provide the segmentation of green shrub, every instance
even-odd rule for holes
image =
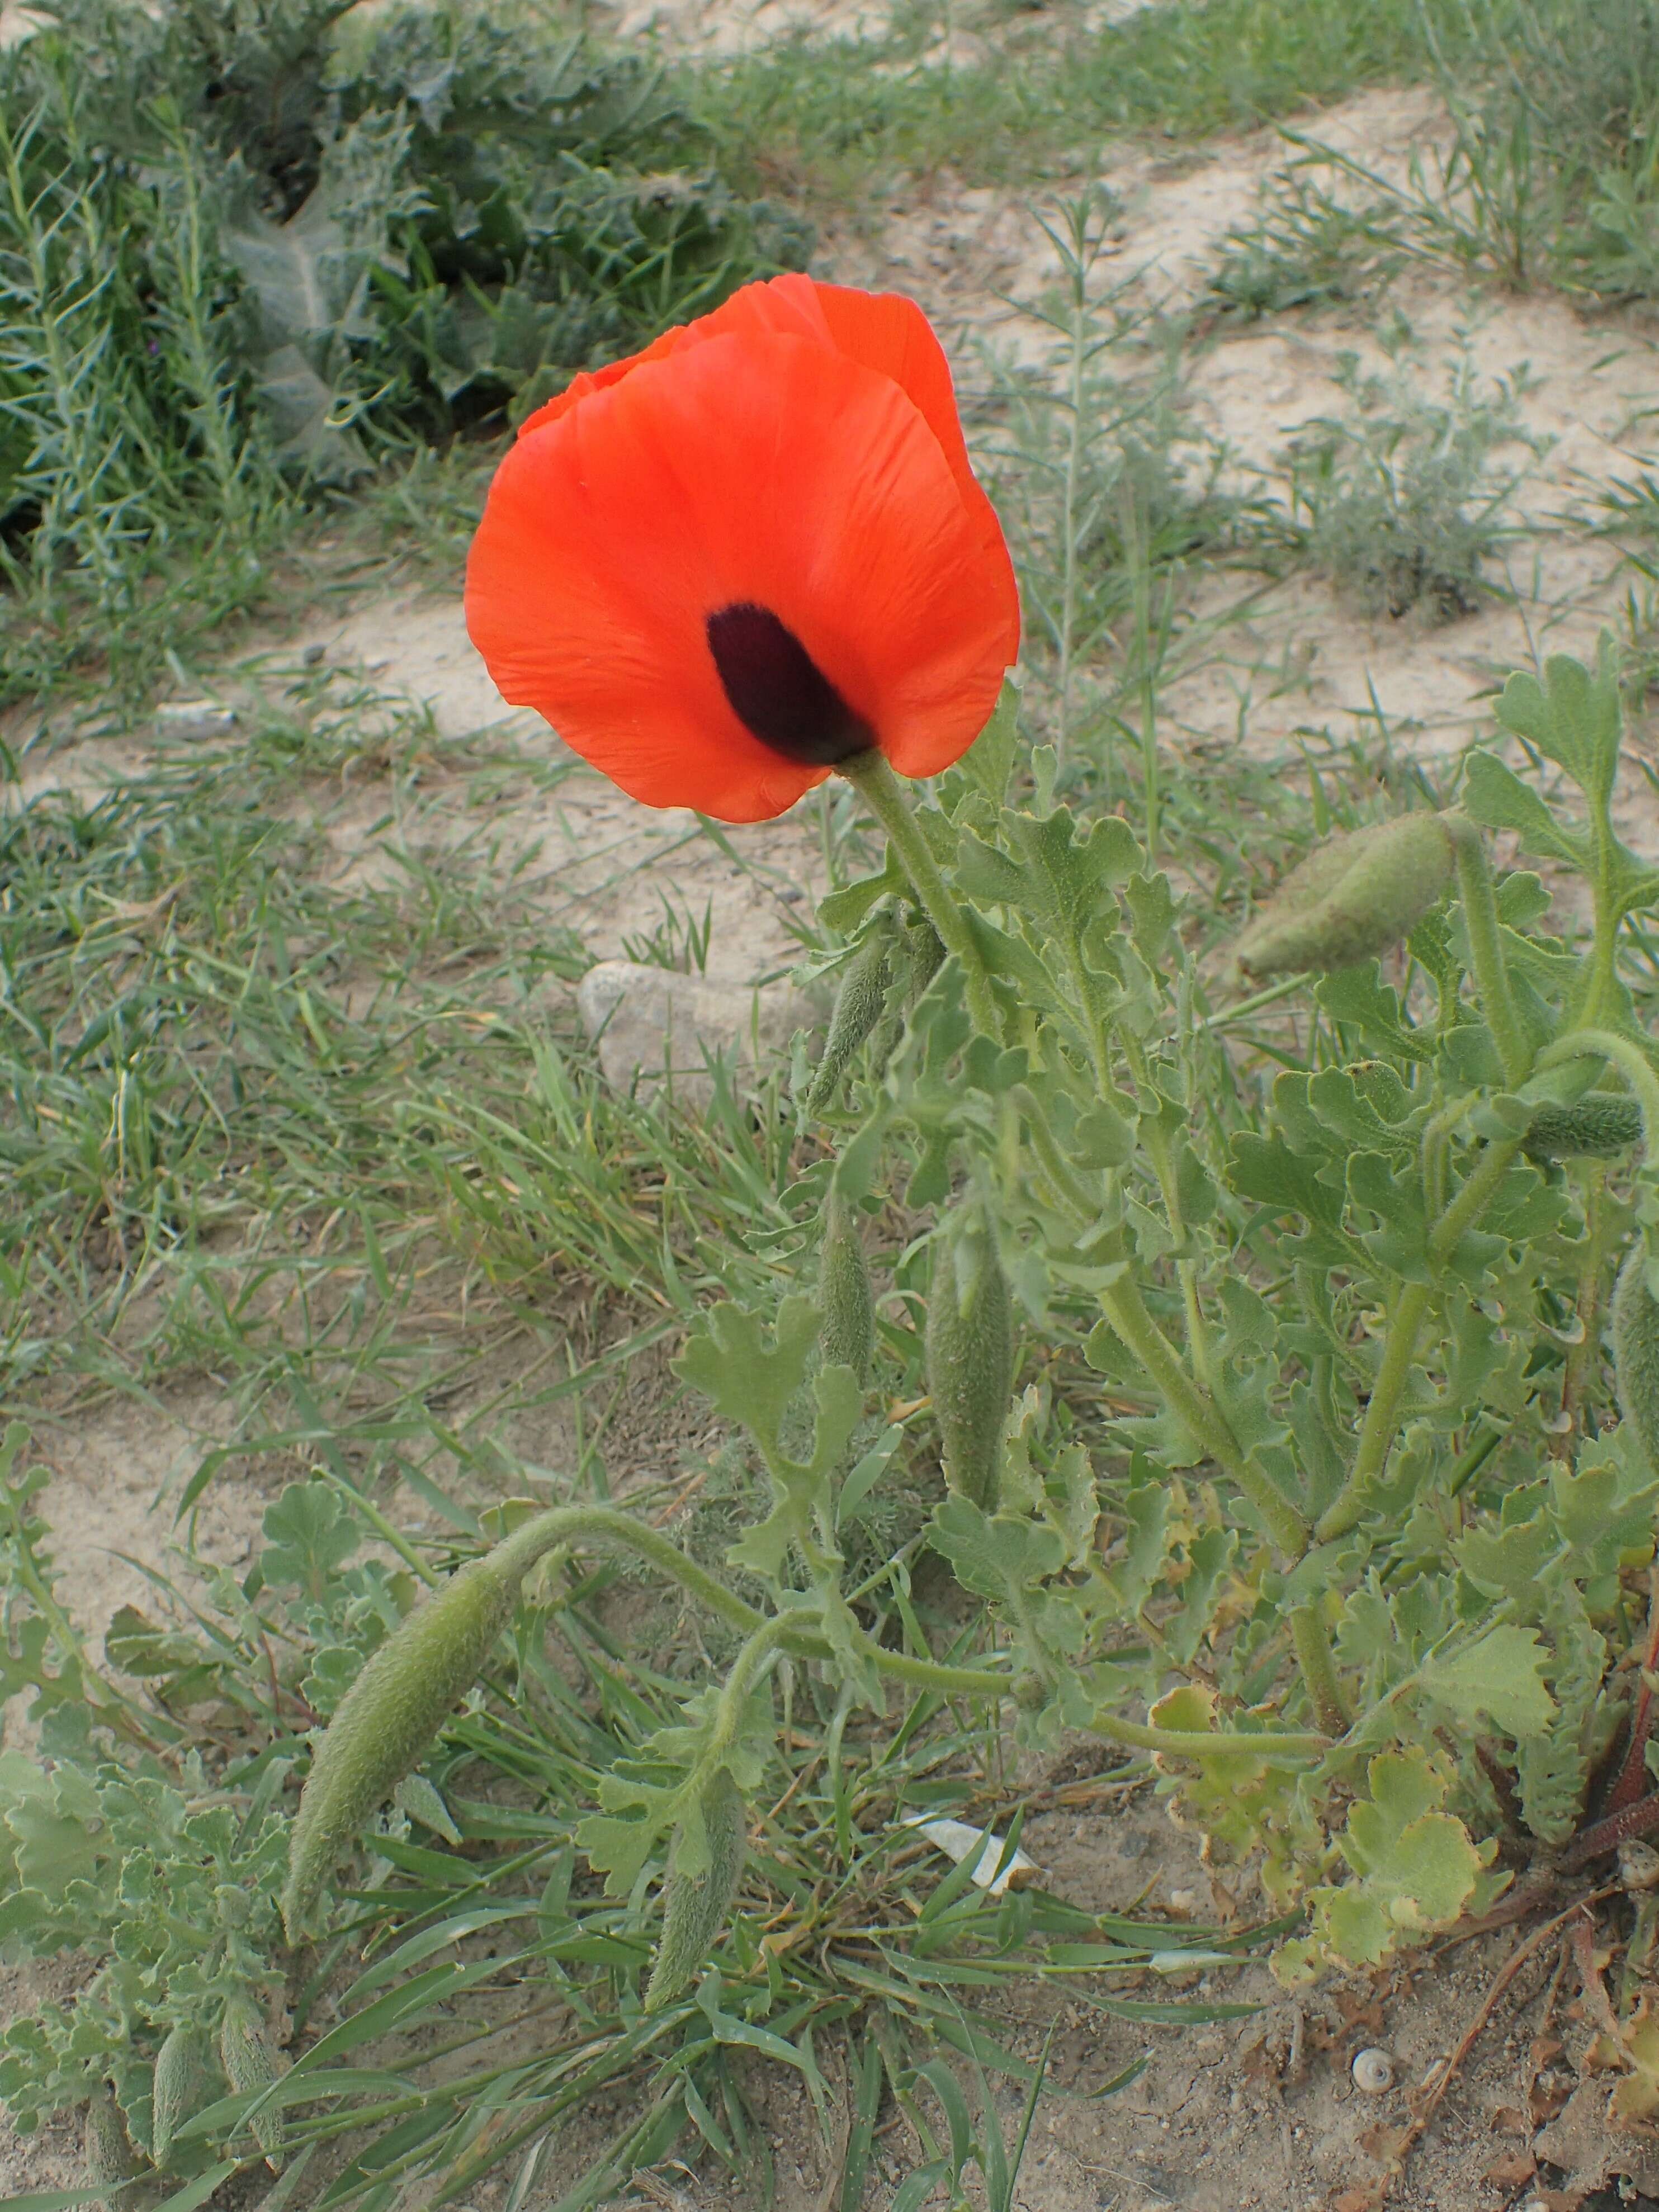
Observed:
[[[155,12],[118,0],[60,0],[48,24],[0,61],[0,519],[10,578],[39,621],[65,633],[88,597],[107,626],[173,591],[208,596],[207,618],[258,592],[263,527],[294,487],[349,482],[390,452],[522,412],[586,364],[623,352],[756,275],[804,261],[806,234],[766,204],[736,197],[711,167],[706,139],[649,64],[459,8],[413,6],[364,24],[340,24],[342,0],[177,0]],[[19,689],[40,673],[23,659],[12,672]]]

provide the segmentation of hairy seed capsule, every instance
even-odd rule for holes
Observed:
[[[745,1802],[727,1770],[720,1768],[704,1792],[700,1804],[710,1859],[705,1872],[687,1876],[678,1866],[682,1832],[676,1831],[663,1893],[664,1915],[662,1933],[645,1997],[646,2011],[652,2012],[666,2003],[701,1972],[738,1888],[745,1856],[747,1815]]]
[[[259,2008],[247,1996],[238,1993],[228,2000],[219,2032],[218,2051],[226,2077],[233,2091],[244,2095],[267,2088],[286,2069],[273,2049]],[[254,2113],[249,2124],[272,2172],[280,2171],[283,2163],[281,2116],[268,2106]]]
[[[137,2164],[120,2113],[107,2089],[100,2085],[88,2103],[83,2126],[83,2154],[87,2183],[95,2190],[111,2189],[129,2179]]]
[[[852,1060],[882,1016],[892,976],[889,929],[885,923],[872,933],[848,964],[841,982],[823,1051],[805,1102],[809,1112],[820,1113],[835,1102]]]
[[[164,2168],[167,2164],[173,2136],[197,2109],[204,2071],[199,2043],[194,2031],[181,2024],[173,2026],[162,2045],[155,2064],[152,2094],[151,2158],[157,2167]]]
[[[1010,1288],[988,1234],[947,1222],[936,1235],[927,1310],[925,1346],[928,1385],[943,1448],[946,1484],[987,1513],[994,1512],[998,1498],[1003,1437],[1010,1405],[1014,1370],[1014,1335]],[[958,1253],[968,1237],[979,1248],[968,1255],[976,1263],[966,1271],[958,1265]]]
[[[337,1860],[357,1839],[367,1820],[422,1758],[453,1707],[470,1689],[514,1608],[523,1572],[491,1553],[469,1563],[419,1605],[371,1657],[334,1716],[317,1753],[295,1817],[282,1909],[291,1942]]]
[[[1243,933],[1235,950],[1237,965],[1254,976],[1301,970],[1328,971],[1350,967],[1385,951],[1402,939],[1442,893],[1455,864],[1451,838],[1437,814],[1422,811],[1343,835],[1316,849],[1285,878],[1265,908]]]
[[[1655,1471],[1659,1473],[1659,1308],[1647,1284],[1647,1247],[1639,1236],[1632,1243],[1620,1272],[1611,1305],[1617,1400]]]
[[[1546,1104],[1534,1112],[1522,1146],[1528,1157],[1535,1160],[1573,1157],[1611,1157],[1627,1151],[1641,1140],[1643,1132],[1641,1107],[1632,1097],[1592,1091],[1573,1105]]]
[[[873,1297],[866,1257],[853,1209],[834,1194],[829,1203],[820,1258],[817,1298],[820,1318],[820,1345],[825,1365],[850,1365],[861,1386],[867,1382],[875,1334]]]
[[[902,934],[907,974],[907,1002],[913,1005],[921,995],[945,958],[945,948],[931,920],[924,914],[915,914],[904,923]]]

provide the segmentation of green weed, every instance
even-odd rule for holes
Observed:
[[[1504,514],[1522,482],[1527,466],[1494,463],[1505,445],[1532,446],[1521,425],[1516,384],[1504,379],[1488,393],[1480,391],[1467,362],[1453,371],[1444,399],[1429,399],[1397,370],[1391,378],[1364,377],[1352,367],[1342,380],[1355,404],[1348,417],[1316,422],[1300,433],[1290,449],[1291,526],[1312,562],[1369,612],[1398,618],[1418,609],[1431,622],[1446,623],[1473,611],[1490,586],[1487,566],[1510,534]]]
[[[107,0],[65,0],[0,63],[0,384],[6,428],[0,447],[0,549],[21,618],[5,668],[8,696],[38,689],[88,643],[141,682],[161,649],[258,600],[296,496],[356,480],[387,456],[522,413],[586,362],[619,353],[753,276],[805,258],[802,227],[762,204],[737,198],[709,166],[707,138],[649,67],[530,25],[418,6],[360,24],[339,0],[188,0],[153,13]]]
[[[972,181],[1029,180],[1096,161],[1102,132],[1158,131],[1182,140],[1318,107],[1374,82],[1419,80],[1434,71],[1437,57],[1464,57],[1475,49],[1465,0],[1381,0],[1361,9],[1338,0],[1171,0],[1085,35],[1061,13],[1051,27],[1039,19],[986,63],[945,70],[918,55],[907,40],[783,42],[711,75],[697,100],[735,162],[759,147],[768,177],[783,171],[818,195],[851,199],[876,175],[951,167]]]

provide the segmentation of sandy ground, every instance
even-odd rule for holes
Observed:
[[[1559,300],[1472,294],[1462,280],[1420,265],[1396,281],[1389,298],[1411,335],[1403,356],[1431,389],[1465,350],[1483,378],[1529,370],[1522,410],[1528,430],[1550,441],[1518,499],[1509,596],[1441,630],[1361,617],[1324,585],[1297,580],[1257,604],[1168,695],[1165,743],[1184,750],[1241,730],[1250,747],[1275,757],[1303,730],[1372,728],[1380,710],[1401,745],[1444,756],[1490,726],[1485,698],[1496,676],[1547,649],[1586,650],[1625,598],[1615,549],[1585,526],[1588,492],[1642,465],[1659,396],[1659,349],[1636,320],[1583,315]],[[1041,2113],[1019,2200],[1033,2212],[1228,2212],[1244,2206],[1316,2212],[1375,2173],[1373,2127],[1400,2105],[1360,2100],[1346,2069],[1359,2038],[1392,2051],[1402,2093],[1449,2051],[1513,1937],[1462,1948],[1395,1989],[1323,1995],[1298,2013],[1255,1973],[1228,1989],[1270,2005],[1259,2021],[1177,2035],[1071,2009],[1054,2051],[1060,2090]],[[710,972],[746,983],[787,960],[787,907],[815,882],[812,817],[731,834],[735,862],[687,817],[649,816],[583,770],[513,823],[515,836],[540,843],[535,880],[550,923],[575,927],[602,957],[659,916],[661,895],[714,915]],[[79,1620],[94,1633],[143,1586],[121,1554],[161,1557],[179,1480],[223,1428],[214,1386],[201,1380],[144,1406],[107,1401],[43,1435],[55,1476],[45,1504],[54,1526],[73,1533],[65,1588]],[[947,332],[967,395],[984,390],[988,349],[1029,359],[1030,336],[999,295],[1031,298],[1050,277],[1042,240],[1018,199],[935,179],[828,246],[834,274],[914,291]],[[1241,467],[1271,480],[1295,430],[1344,404],[1336,375],[1347,355],[1381,362],[1372,314],[1347,308],[1212,325],[1197,343],[1192,380],[1200,416]],[[1103,277],[1177,312],[1193,307],[1218,239],[1288,155],[1265,131],[1171,160],[1107,148],[1101,169],[1128,213]],[[1547,1948],[1498,2015],[1389,2203],[1401,2212],[1480,2212],[1524,2201],[1514,2137],[1492,2117],[1515,2109],[1555,1954]],[[503,709],[465,637],[455,599],[404,596],[307,625],[283,650],[313,644],[428,704],[441,735],[459,735],[499,719]],[[1057,1891],[1086,1905],[1210,1894],[1194,1850],[1146,1793],[1034,1820],[1026,1839]],[[399,817],[385,787],[368,786],[332,820],[341,873],[385,867],[398,842],[443,845],[465,811],[429,786],[418,814]],[[1320,135],[1395,172],[1441,128],[1431,105],[1416,94],[1379,92],[1322,118]],[[196,1536],[210,1558],[244,1557],[267,1492],[230,1469],[210,1492]],[[798,19],[818,32],[853,27],[864,0],[710,11],[725,44],[773,34]],[[807,2118],[774,2081],[782,2188],[780,2204],[820,2203],[823,2179]],[[131,750],[82,744],[30,757],[25,790],[64,781],[89,791],[133,759]],[[68,2137],[57,2130],[29,2146],[0,2144],[0,2180],[11,2189],[65,2186],[76,2177]],[[1152,2064],[1131,2091],[1100,2105],[1079,2094],[1146,2048]],[[1604,2149],[1583,2108],[1572,2166],[1587,2182]],[[678,35],[712,36],[700,9],[647,10]],[[712,2171],[690,2186],[689,2205],[726,2204]],[[1629,834],[1659,853],[1651,813],[1636,805]]]

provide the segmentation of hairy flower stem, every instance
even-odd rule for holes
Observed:
[[[1127,1273],[1097,1295],[1109,1326],[1147,1372],[1169,1406],[1203,1448],[1224,1469],[1261,1517],[1279,1550],[1291,1559],[1299,1558],[1308,1547],[1307,1524],[1268,1477],[1247,1457],[1212,1398],[1195,1382],[1148,1311],[1133,1279]]]
[[[1295,1607],[1288,1616],[1291,1641],[1304,1685],[1321,1728],[1335,1736],[1346,1733],[1352,1721],[1343,1698],[1325,1625],[1316,1604]]]
[[[1352,1467],[1342,1491],[1318,1522],[1315,1534],[1318,1542],[1330,1541],[1352,1529],[1364,1513],[1367,1491],[1382,1474],[1397,1430],[1399,1405],[1409,1376],[1422,1328],[1435,1300],[1432,1285],[1408,1281],[1402,1285],[1389,1322],[1382,1359],[1362,1426]],[[1492,1200],[1520,1149],[1519,1139],[1488,1145],[1474,1169],[1434,1226],[1429,1239],[1430,1262],[1437,1269],[1444,1263]]]
[[[1575,1303],[1578,1337],[1567,1349],[1564,1371],[1561,1412],[1576,1425],[1584,1395],[1592,1386],[1601,1355],[1601,1329],[1605,1297],[1609,1230],[1613,1217],[1606,1195],[1607,1163],[1595,1160],[1585,1164],[1586,1255],[1579,1272]],[[1571,1457],[1573,1430],[1570,1428],[1554,1441],[1558,1455]]]
[[[1453,841],[1459,884],[1477,992],[1483,1013],[1494,1038],[1507,1082],[1513,1089],[1527,1078],[1534,1056],[1516,1005],[1503,952],[1499,919],[1481,836],[1477,826],[1459,815],[1451,812],[1441,817]]]
[[[880,750],[872,748],[841,761],[837,770],[857,787],[880,823],[908,877],[918,898],[948,951],[957,957],[963,971],[969,1009],[977,1028],[994,1039],[1001,1036],[1002,1026],[988,973],[966,913],[946,884],[898,780]]]
[[[726,1686],[743,1678],[735,1696],[740,1704],[769,1654],[777,1648],[799,1657],[828,1661],[834,1656],[826,1640],[784,1617],[762,1615],[694,1562],[668,1539],[618,1509],[593,1505],[554,1508],[526,1522],[502,1542],[512,1570],[523,1574],[546,1553],[564,1543],[595,1539],[629,1548],[673,1578],[691,1595],[744,1633],[747,1638]],[[1318,1754],[1329,1747],[1325,1737],[1311,1734],[1231,1735],[1170,1731],[1113,1717],[1091,1722],[1091,1731],[1125,1746],[1190,1756],[1230,1747]],[[1003,1668],[953,1666],[884,1649],[871,1641],[864,1648],[882,1675],[910,1688],[945,1697],[965,1696],[1003,1699],[1013,1696],[1017,1678]]]

